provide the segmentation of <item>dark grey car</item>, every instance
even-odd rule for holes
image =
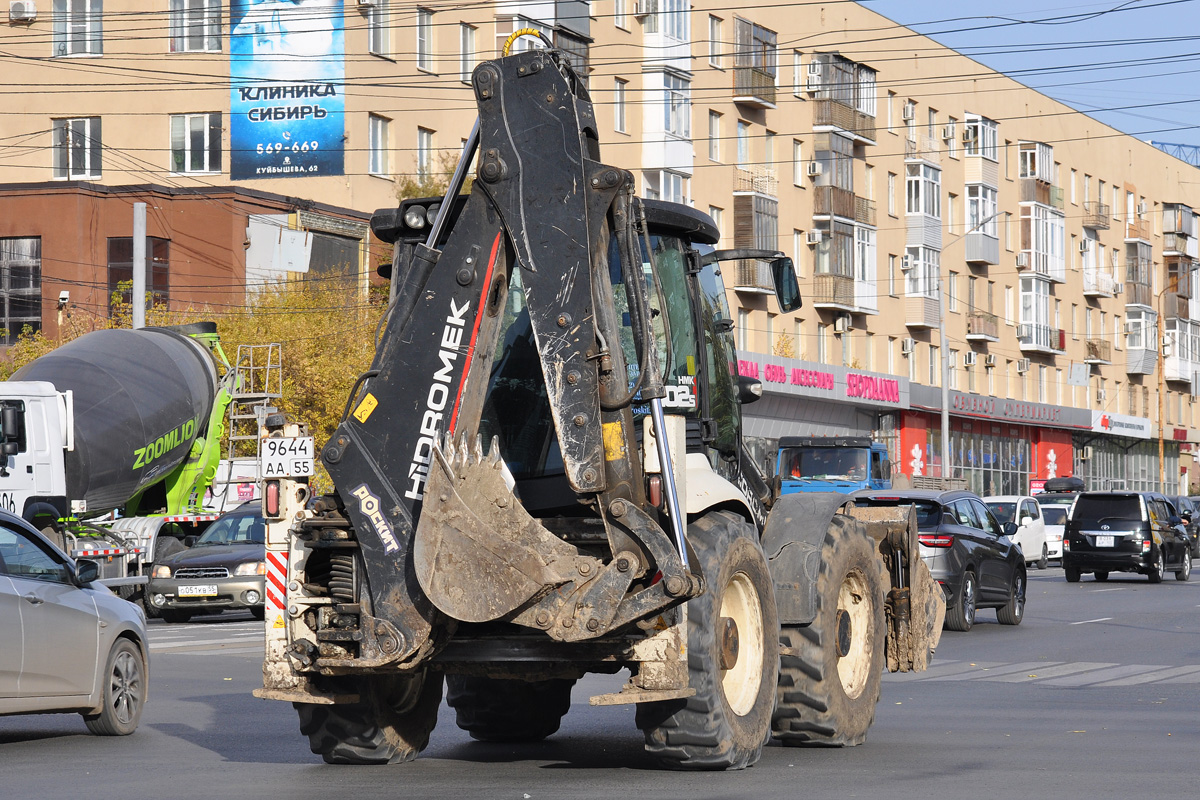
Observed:
[[[1017,527],[1011,522],[1001,526],[980,498],[970,491],[903,490],[857,491],[853,496],[857,506],[885,506],[914,505],[917,513],[921,556],[947,597],[946,629],[966,632],[973,626],[977,608],[996,608],[998,621],[1009,626],[1021,623],[1026,598],[1027,582],[1024,554],[1010,539]]]
[[[1180,519],[1166,497],[1157,492],[1083,492],[1076,498],[1065,526],[1063,566],[1067,581],[1078,582],[1082,574],[1092,573],[1097,580],[1107,580],[1111,572],[1131,572],[1145,574],[1151,583],[1161,583],[1166,572],[1172,571],[1180,582],[1189,580],[1191,568],[1191,545]]]

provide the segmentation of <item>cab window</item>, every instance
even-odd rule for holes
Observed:
[[[6,574],[13,578],[23,578],[56,583],[70,583],[70,568],[44,548],[42,544],[24,532],[4,526],[0,526],[0,573]]]
[[[978,518],[977,512],[973,507],[969,499],[965,498],[954,502],[950,505],[957,523],[958,524],[982,530],[982,526]]]
[[[979,527],[987,533],[997,538],[1001,536],[1002,532],[999,525],[982,502],[976,499],[972,499],[968,502],[976,512],[977,517],[979,521]]]

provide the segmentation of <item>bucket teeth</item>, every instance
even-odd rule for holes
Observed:
[[[484,460],[483,444],[482,435],[478,433],[475,438],[474,447],[474,459],[477,464],[482,464]]]
[[[490,462],[493,468],[500,469],[501,465],[500,447],[499,446],[498,436],[493,436],[490,443],[489,456]]]

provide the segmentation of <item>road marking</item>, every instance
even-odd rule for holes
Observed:
[[[165,650],[195,647],[226,646],[233,644],[227,639],[215,639],[213,640],[200,640],[186,641],[175,643],[161,643],[152,641],[150,645],[150,650]]]
[[[1200,666],[1196,665],[1174,667],[1113,680],[1096,684],[1097,687],[1108,687],[1136,685],[1160,681],[1172,682],[1171,678],[1182,678],[1200,672]]]
[[[1091,685],[1111,679],[1115,679],[1162,668],[1162,665],[1139,665],[1135,664],[1112,667],[1045,681],[1047,685],[1062,686],[1076,686]]]
[[[990,667],[968,674],[950,675],[943,678],[943,680],[986,680],[1003,675],[1018,672],[1035,672],[1039,669],[1062,663],[1063,662],[1025,662],[1021,663]]]
[[[1097,593],[1110,592],[1123,591],[1127,590],[1123,587],[1112,587],[1114,588],[1109,588],[1093,590],[1091,593]]]
[[[1090,620],[1080,621],[1069,623],[1071,625],[1076,625],[1094,623],[1112,620],[1114,618],[1108,617],[1104,618],[1099,618]]]
[[[1000,676],[992,680],[999,682],[1007,682],[1011,683],[1039,681],[1049,678],[1053,678],[1091,670],[1119,666],[1114,663],[1082,662],[1074,662],[1031,671],[1036,677],[1031,678],[1028,674],[1018,675]]]

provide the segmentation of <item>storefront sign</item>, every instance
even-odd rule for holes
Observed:
[[[1176,428],[1173,431],[1172,438],[1177,441],[1186,441],[1188,432],[1186,429]]]
[[[251,179],[343,175],[345,56],[343,21],[343,0],[230,0],[231,135],[230,176],[234,180]]]
[[[1081,409],[977,395],[951,390],[949,394],[950,413],[957,417],[972,417],[997,421],[1045,426],[1085,429],[1090,427],[1088,411]],[[919,395],[914,391],[913,406],[940,411],[940,389],[921,386]]]
[[[1152,437],[1152,425],[1149,419],[1141,417],[1098,411],[1092,411],[1093,420],[1092,431],[1126,437],[1148,439]]]
[[[844,367],[818,364],[780,357],[739,352],[738,370],[741,375],[761,379],[765,393],[770,393],[816,397],[862,405],[893,408],[908,408],[908,379],[903,377],[865,372]]]

